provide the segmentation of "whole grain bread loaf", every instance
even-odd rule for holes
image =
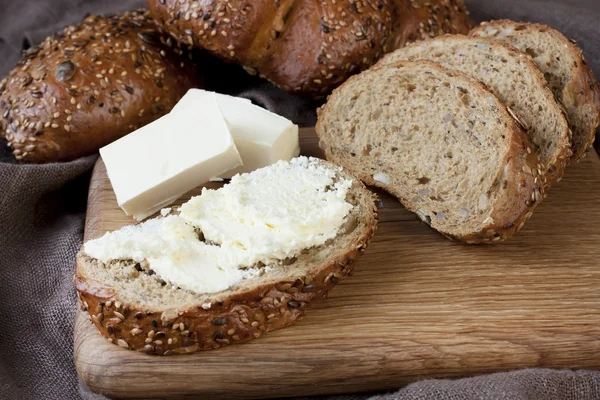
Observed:
[[[80,25],[66,27],[62,33],[46,38],[40,45],[28,50],[16,68],[0,82],[0,135],[6,138],[17,159],[28,162],[64,161],[94,153],[101,147],[167,113],[189,88],[200,85],[194,69],[173,39],[161,33],[146,11],[139,10],[112,17],[88,16]]]
[[[326,104],[319,110],[316,128],[320,145],[329,160],[347,168],[369,185],[380,187],[397,197],[407,209],[416,213],[421,219],[446,236],[472,243],[497,242],[509,237],[522,227],[544,195],[541,166],[528,138],[502,102],[479,82],[463,73],[426,61],[401,61],[380,65],[351,78],[331,94]]]
[[[471,37],[460,35],[449,35],[410,45],[387,55],[380,63],[392,63],[402,60],[417,60],[424,59],[437,62],[447,67],[469,74],[483,83],[516,114],[519,122],[523,124],[537,150],[545,172],[544,178],[548,186],[560,179],[571,156],[571,137],[569,128],[562,109],[556,101],[542,74],[527,54],[520,52],[509,45],[489,39]]]
[[[325,95],[351,75],[369,67],[384,54],[412,41],[448,33],[467,33],[472,25],[463,0],[349,0],[331,1],[309,0],[222,0],[201,2],[189,0],[146,0],[151,14],[173,37],[184,43],[206,49],[221,58],[241,64],[251,73],[258,73],[287,91],[317,97]]]
[[[566,38],[563,34],[547,25],[531,23],[526,23],[503,20],[498,20],[483,23],[469,34],[478,37],[488,37],[508,43],[531,56],[538,67],[543,73],[555,96],[565,108],[569,124],[573,133],[572,142],[572,160],[576,161],[584,157],[588,149],[592,146],[600,121],[600,87],[591,69],[588,65],[581,50],[576,43]]]
[[[312,301],[326,296],[330,289],[353,271],[356,259],[361,256],[369,244],[377,224],[376,198],[356,177],[321,159],[318,164],[336,170],[337,178],[353,180],[345,200],[354,206],[347,216],[336,237],[317,247],[306,249],[292,259],[282,260],[280,264],[267,269],[260,275],[248,278],[221,292],[207,294],[197,293],[168,285],[150,271],[153,265],[125,260],[118,260],[105,264],[85,254],[85,246],[77,256],[77,266],[74,280],[82,308],[88,311],[92,322],[109,341],[124,348],[157,355],[181,354],[216,348],[257,338],[266,333],[292,324],[303,316],[307,305]]]

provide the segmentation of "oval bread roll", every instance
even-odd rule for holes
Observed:
[[[49,37],[38,46],[27,51],[17,67],[0,82],[0,135],[6,138],[16,158],[26,162],[42,162],[65,161],[94,153],[103,146],[167,113],[189,88],[198,86],[192,66],[182,55],[182,50],[174,45],[173,40],[162,35],[146,11],[135,11],[112,17],[88,16],[80,25],[67,27],[62,33]]]
[[[222,58],[240,64],[251,73],[257,73],[289,92],[316,97],[323,97],[350,76],[368,68],[386,53],[413,41],[448,33],[468,33],[471,23],[463,0],[342,0],[338,1],[292,0],[271,1],[259,0],[146,0],[151,13],[164,30],[181,42],[205,49]]]

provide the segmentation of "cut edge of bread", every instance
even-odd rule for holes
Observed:
[[[535,88],[543,97],[546,101],[546,106],[552,109],[560,127],[556,132],[557,150],[547,162],[547,169],[544,174],[545,184],[546,189],[561,180],[572,154],[572,133],[567,122],[565,110],[555,97],[542,73],[528,54],[522,52],[510,44],[487,38],[456,34],[441,36],[413,43],[387,54],[375,66],[402,61],[406,52],[426,46],[430,43],[451,43],[455,41],[483,41],[489,46],[506,52],[519,63],[523,64],[524,68],[536,82]],[[508,107],[509,111],[519,124],[530,136],[530,141],[534,147],[538,148],[529,131],[534,127],[526,124],[522,115],[516,115],[515,110]],[[481,83],[503,101],[501,93],[497,93],[495,89],[490,87],[489,82]],[[459,71],[474,79],[480,81],[478,77],[466,71]],[[457,69],[452,66],[440,63],[444,68]],[[421,61],[437,62],[435,60],[426,58]]]
[[[347,168],[361,179],[367,185],[380,188],[396,197],[410,212],[415,212],[422,221],[431,226],[430,222],[428,217],[420,214],[418,209],[410,201],[392,187],[375,179],[370,173],[366,173],[342,162],[332,155],[323,121],[323,115],[329,112],[328,107],[332,98],[338,95],[353,82],[360,79],[363,74],[377,74],[380,69],[388,67],[399,68],[408,65],[413,65],[419,70],[429,67],[444,71],[485,92],[494,99],[495,103],[501,111],[501,115],[508,123],[508,130],[511,134],[510,149],[505,156],[504,162],[511,167],[509,171],[512,195],[508,195],[503,198],[499,207],[493,210],[491,221],[477,231],[466,234],[457,234],[432,227],[449,239],[462,241],[468,244],[489,244],[504,241],[520,230],[532,215],[535,208],[546,197],[545,186],[543,182],[544,173],[543,168],[528,136],[512,112],[492,93],[480,82],[469,75],[452,69],[446,68],[436,62],[421,60],[419,61],[399,61],[387,64],[378,64],[377,66],[352,77],[330,94],[327,102],[317,110],[318,114],[316,129],[319,140],[319,145],[325,154],[328,160]],[[526,190],[519,190],[516,186],[520,186]]]
[[[572,153],[571,161],[578,161],[585,157],[587,150],[591,148],[595,140],[596,133],[600,124],[600,85],[597,81],[580,48],[575,41],[568,38],[561,32],[547,24],[514,21],[503,19],[498,20],[486,21],[471,30],[470,35],[477,37],[484,37],[505,42],[502,38],[497,38],[495,33],[481,35],[487,28],[500,29],[512,28],[533,33],[550,33],[557,43],[560,43],[577,63],[576,70],[571,76],[569,82],[561,89],[553,90],[558,102],[565,108],[565,113],[573,134]],[[576,126],[578,117],[574,115],[576,109],[584,107],[588,109],[580,112],[590,114],[590,121],[584,126]],[[542,73],[550,68],[536,63]]]
[[[303,317],[307,305],[315,299],[326,297],[329,290],[344,278],[353,273],[355,261],[361,256],[370,243],[378,221],[376,204],[377,196],[368,190],[362,182],[344,170],[325,161],[318,161],[322,164],[335,168],[340,177],[354,180],[346,198],[355,206],[351,212],[357,220],[346,223],[335,238],[326,244],[303,251],[297,258],[296,263],[307,263],[305,267],[287,276],[278,275],[277,267],[273,267],[270,272],[250,279],[225,291],[211,294],[196,294],[198,302],[183,304],[179,307],[144,307],[143,302],[124,301],[122,292],[98,280],[90,278],[89,268],[101,268],[104,264],[87,256],[83,250],[78,253],[74,281],[81,308],[88,313],[91,321],[104,337],[123,348],[158,355],[184,354],[247,341],[274,330],[291,325]],[[123,267],[132,268],[135,262],[122,259]]]

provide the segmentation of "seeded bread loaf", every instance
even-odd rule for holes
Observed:
[[[537,150],[545,172],[544,178],[548,186],[561,179],[571,154],[571,137],[568,125],[561,107],[557,103],[544,78],[529,56],[516,50],[510,46],[494,40],[456,35],[449,35],[413,44],[391,53],[381,60],[381,64],[392,63],[402,60],[415,60],[424,59],[438,62],[447,67],[469,74],[482,82],[515,113],[518,121],[523,124]]]
[[[179,41],[206,49],[224,59],[241,64],[251,73],[258,73],[287,91],[317,97],[325,95],[351,75],[369,67],[384,54],[409,42],[446,33],[467,33],[472,25],[462,0],[344,0],[336,1],[294,0],[269,1],[229,0],[208,1],[176,0],[146,0],[151,13],[161,25]]]
[[[162,35],[146,11],[135,11],[112,17],[88,16],[80,25],[67,27],[62,33],[49,37],[38,46],[27,51],[17,67],[0,82],[0,135],[6,137],[17,159],[28,162],[66,161],[96,152],[99,148],[167,113],[189,88],[198,86],[194,70],[170,37]]]
[[[399,198],[403,205],[445,236],[474,244],[501,241],[509,237],[522,227],[544,195],[541,166],[527,136],[502,103],[479,82],[464,74],[427,61],[406,61],[380,65],[351,78],[331,94],[327,102],[318,112],[317,132],[320,146],[324,151],[328,160],[347,168],[367,184],[382,188]]]
[[[84,247],[77,257],[75,284],[82,308],[88,311],[94,324],[108,340],[124,348],[159,355],[179,354],[215,348],[256,338],[266,333],[292,324],[303,316],[308,303],[315,299],[325,297],[330,289],[353,271],[355,261],[364,251],[369,244],[377,224],[376,198],[360,181],[338,167],[320,160],[318,165],[337,171],[337,177],[352,180],[352,185],[347,192],[345,200],[353,206],[336,236],[320,246],[306,249],[293,258],[284,260],[269,269],[264,268],[262,274],[245,279],[223,291],[209,294],[197,293],[167,284],[152,273],[152,265],[147,262],[138,263],[126,260],[118,260],[105,264],[88,256]]]
[[[558,31],[546,25],[530,23],[523,23],[505,20],[498,20],[484,23],[471,32],[471,36],[482,37],[488,37],[508,43],[531,56],[538,67],[543,73],[555,96],[562,104],[566,110],[567,118],[573,134],[572,153],[572,160],[578,160],[585,156],[586,152],[592,145],[600,122],[600,88],[579,47]]]

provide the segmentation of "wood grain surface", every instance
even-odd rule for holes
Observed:
[[[449,241],[422,223],[391,197],[381,194],[379,227],[371,245],[356,267],[356,274],[336,287],[327,300],[313,303],[304,320],[294,326],[271,333],[248,343],[184,356],[156,357],[125,350],[104,340],[83,313],[79,311],[75,331],[75,362],[80,378],[93,390],[117,397],[259,398],[367,391],[395,388],[420,379],[435,377],[454,377],[530,367],[577,368],[600,369],[600,162],[595,152],[582,161],[568,168],[566,177],[554,187],[524,229],[506,243],[492,246],[469,246]],[[103,165],[99,160],[91,180],[85,238],[89,239],[133,222],[118,207]],[[302,154],[320,155],[313,129],[301,131]]]

